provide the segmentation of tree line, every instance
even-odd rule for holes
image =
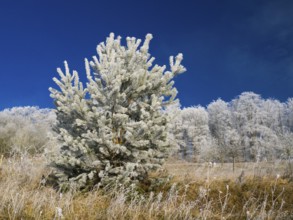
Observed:
[[[181,109],[179,104],[167,108],[166,111],[172,120],[169,128],[173,146],[181,159],[198,162],[203,161],[228,162],[233,162],[237,161],[246,162],[251,162],[268,161],[278,159],[291,159],[293,152],[293,99],[289,98],[285,103],[274,99],[264,99],[259,95],[252,92],[244,92],[230,102],[226,102],[221,99],[212,102],[206,108],[201,106],[190,107]]]

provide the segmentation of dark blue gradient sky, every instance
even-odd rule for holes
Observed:
[[[184,55],[183,63],[187,69],[186,73],[176,78],[175,84],[179,92],[178,96],[183,106],[196,105],[200,104],[204,106],[219,97],[228,101],[244,91],[253,91],[266,98],[271,97],[284,101],[289,97],[293,97],[293,1],[289,0],[222,0],[200,0],[162,1],[158,0],[140,1],[98,1],[51,0],[47,1],[16,1],[2,0],[0,4],[0,109],[16,106],[35,105],[42,107],[53,107],[53,102],[49,96],[48,87],[53,86],[52,77],[57,76],[56,67],[62,67],[64,59],[68,61],[71,69],[76,69],[82,77],[85,73],[83,61],[85,57],[89,58],[96,53],[95,49],[97,44],[102,41],[112,32],[123,37],[134,36],[143,39],[146,33],[151,33],[155,36],[151,44],[151,52],[158,64],[168,64],[169,55],[175,55],[181,51]]]

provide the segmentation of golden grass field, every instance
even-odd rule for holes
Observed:
[[[168,161],[161,171],[150,174],[151,178],[136,189],[117,186],[107,190],[95,189],[86,193],[75,192],[61,193],[41,183],[42,175],[47,175],[50,171],[46,164],[46,158],[42,156],[25,156],[21,157],[9,158],[3,158],[0,167],[0,219],[80,219],[84,220],[91,219],[143,219],[147,220],[156,219],[293,219],[293,182],[288,178],[283,177],[286,167],[286,162],[264,163],[236,163],[235,172],[232,171],[232,164],[189,163],[173,159]]]

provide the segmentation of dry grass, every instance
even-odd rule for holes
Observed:
[[[49,172],[44,156],[33,156],[23,155],[23,157],[4,159],[0,167],[0,219],[293,219],[293,183],[281,177],[284,167],[282,163],[273,165],[268,163],[264,164],[237,164],[237,168],[233,174],[231,165],[226,165],[213,167],[208,164],[192,164],[175,161],[170,162],[165,166],[169,173],[175,177],[169,181],[164,181],[165,171],[152,174],[153,179],[162,179],[161,183],[150,189],[150,181],[148,181],[137,190],[130,188],[117,187],[106,192],[97,189],[87,193],[70,192],[61,194],[48,187],[44,187],[41,183],[42,176]],[[243,169],[245,174],[238,179]]]
[[[266,162],[254,163],[250,162],[246,163],[235,163],[235,169],[233,173],[233,163],[217,163],[192,163],[181,160],[170,159],[165,165],[165,168],[177,178],[181,180],[187,178],[191,180],[228,180],[226,179],[234,180],[241,176],[239,175],[250,177],[270,177],[274,178],[278,175],[282,175],[287,165],[285,161]]]

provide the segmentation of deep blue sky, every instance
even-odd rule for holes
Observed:
[[[138,1],[123,1],[98,0],[94,1],[80,0],[20,1],[0,0],[0,109],[16,106],[35,105],[42,107],[53,107],[52,101],[49,96],[48,87],[53,86],[52,77],[57,76],[56,67],[63,67],[63,61],[68,60],[71,69],[77,69],[80,75],[84,75],[84,66],[83,61],[85,57],[89,58],[96,53],[96,45],[103,40],[112,32],[123,37],[132,36],[143,38],[146,33],[152,33],[154,37],[151,44],[151,52],[158,64],[168,64],[169,55],[175,55],[181,51],[184,55],[183,63],[187,69],[186,73],[176,78],[175,84],[179,92],[179,97],[183,106],[196,105],[200,104],[204,106],[219,97],[228,101],[244,91],[251,91],[261,94],[264,98],[271,97],[284,101],[289,97],[293,97],[293,0],[221,0],[197,0],[163,1],[158,0]]]

